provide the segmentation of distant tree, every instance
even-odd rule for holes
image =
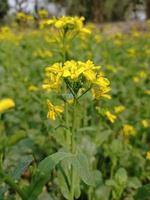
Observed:
[[[49,0],[49,2],[55,2],[61,4],[61,5],[66,7],[67,15],[84,15],[87,20],[91,20],[95,22],[96,23],[107,21],[118,21],[125,20],[127,14],[129,10],[135,13],[135,17],[136,15],[137,9],[137,4],[143,4],[144,1],[146,2],[146,10],[148,18],[150,18],[150,0],[53,0]],[[132,10],[130,9],[131,7],[132,9]]]
[[[7,13],[8,9],[9,9],[7,0],[0,0],[0,19],[4,19],[3,18]]]
[[[147,19],[150,19],[150,0],[145,0],[146,12]]]
[[[105,10],[104,9],[105,1],[103,0],[95,0],[97,1],[93,0],[92,0],[91,4],[92,8],[92,13],[91,14],[94,22],[97,23],[105,21],[104,20],[104,16]]]

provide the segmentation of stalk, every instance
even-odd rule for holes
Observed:
[[[76,152],[75,141],[76,125],[75,121],[76,115],[76,99],[74,99],[73,109],[72,118],[72,124],[71,139],[71,152],[74,154]],[[69,200],[74,200],[74,169],[72,165],[71,168],[71,192],[70,190],[71,194],[71,199]]]

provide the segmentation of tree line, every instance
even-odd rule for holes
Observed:
[[[66,14],[69,15],[74,15],[85,16],[86,20],[93,21],[96,23],[111,21],[118,21],[125,20],[127,15],[131,12],[136,14],[135,15],[135,19],[136,18],[137,6],[140,5],[144,6],[146,15],[149,20],[150,16],[150,0],[99,0],[48,0],[48,2],[54,2],[66,8]],[[3,19],[7,13],[9,9],[8,0],[0,0],[0,19]],[[29,1],[27,0],[15,0],[15,7],[16,11],[23,11],[24,7],[23,5]],[[35,0],[35,12],[37,12],[38,8],[39,1]]]

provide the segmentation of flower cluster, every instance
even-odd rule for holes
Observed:
[[[6,41],[11,42],[16,45],[18,45],[20,40],[22,39],[22,35],[20,32],[17,36],[16,33],[13,32],[12,29],[11,30],[8,26],[4,26],[0,28],[0,41]]]
[[[18,12],[16,15],[16,19],[19,21],[24,22],[33,21],[34,19],[32,15],[27,14],[23,12]]]
[[[71,88],[77,97],[80,95],[81,91],[85,92],[86,90],[91,91],[92,95],[95,99],[101,99],[102,97],[110,99],[110,95],[106,94],[110,91],[110,83],[108,79],[104,77],[103,73],[100,70],[100,66],[95,66],[93,62],[89,60],[86,62],[77,61],[71,60],[72,61],[67,61],[63,64],[64,63],[56,63],[51,66],[47,67],[45,75],[46,77],[43,85],[43,89],[48,90],[52,90],[59,91],[60,87],[61,89],[64,83]]]
[[[123,127],[123,132],[124,136],[128,138],[130,136],[134,136],[136,133],[136,131],[134,127],[128,124],[125,124]]]
[[[56,18],[45,20],[41,22],[41,28],[42,28],[52,25],[56,28],[59,29],[65,29],[66,31],[71,30],[71,31],[75,30],[79,32],[88,33],[92,32],[87,28],[85,28],[83,23],[84,21],[84,17],[74,17],[68,16],[64,16],[57,19],[58,18]]]
[[[38,12],[38,14],[40,18],[47,18],[49,14],[47,10],[43,9],[40,9]]]

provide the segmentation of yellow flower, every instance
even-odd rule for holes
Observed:
[[[135,39],[136,38],[140,37],[140,32],[134,31],[133,33],[132,31],[132,35]]]
[[[147,119],[143,119],[141,122],[144,128],[148,128],[149,127],[149,123]]]
[[[110,122],[113,123],[115,122],[117,118],[116,115],[115,115],[108,111],[107,110],[105,114]]]
[[[16,15],[17,20],[22,21],[22,22],[33,21],[34,19],[32,15],[29,15],[23,12],[18,12]]]
[[[102,40],[102,36],[100,34],[96,34],[95,37],[95,39],[96,43],[100,43]]]
[[[93,62],[89,60],[86,62],[71,60],[70,61],[66,61],[64,64],[60,63],[56,63],[51,66],[47,67],[45,71],[45,77],[46,77],[43,84],[43,89],[48,90],[59,90],[63,84],[64,82],[66,85],[66,78],[71,84],[74,82],[79,83],[76,91],[77,95],[82,96],[80,88],[84,88],[85,92],[87,90],[91,90],[92,96],[97,100],[103,97],[106,98],[111,99],[110,95],[106,94],[110,91],[110,83],[108,79],[104,77],[104,73],[103,75],[101,71],[100,73],[100,66],[95,66]]]
[[[64,28],[66,27],[70,29],[82,29],[83,27],[83,25],[84,17],[77,17],[63,16],[64,17],[60,17],[59,19],[54,20],[54,26],[59,29],[60,28]]]
[[[63,16],[59,18],[47,19],[49,20],[44,20],[40,23],[40,27],[43,28],[47,26],[52,25],[56,28],[59,29],[64,29],[68,31],[73,31],[71,32],[75,31],[82,34],[82,33],[86,34],[90,34],[91,33],[90,29],[89,29],[85,27],[84,26],[83,21],[85,20],[84,17],[75,17],[67,16]]]
[[[133,79],[134,82],[137,83],[141,80],[140,79],[138,76],[134,76]]]
[[[80,33],[91,34],[91,30],[90,30],[87,28],[82,28],[81,30],[80,28]]]
[[[15,106],[15,102],[11,99],[9,98],[4,99],[0,100],[0,113],[5,111],[6,110],[10,109],[8,108],[13,108]]]
[[[61,78],[63,70],[62,72],[62,64],[60,63],[57,63],[53,64],[53,65],[46,68],[45,71],[45,75],[46,77],[42,86],[44,90],[56,90],[60,88],[62,82]]]
[[[150,90],[146,90],[145,93],[145,94],[150,95]]]
[[[93,87],[91,91],[92,91],[92,95],[94,99],[98,100],[102,98],[111,99],[111,96],[107,94],[111,89],[110,87],[100,87],[97,86]]]
[[[63,77],[70,77],[72,79],[76,79],[82,74],[84,75],[87,80],[92,81],[96,80],[96,74],[94,70],[101,68],[98,66],[94,66],[93,62],[89,60],[86,62],[77,61],[71,60],[72,61],[67,61],[64,63],[63,70]]]
[[[95,70],[102,68],[99,66],[94,66],[94,63],[91,61],[89,60],[85,63],[79,61],[79,63],[80,67],[83,72],[83,74],[86,78],[87,80],[92,81],[92,82],[96,80],[96,75]]]
[[[28,88],[29,91],[34,92],[38,90],[38,87],[34,85],[30,85]]]
[[[113,41],[116,46],[121,46],[122,45],[122,41],[120,39],[116,39]]]
[[[150,152],[149,150],[146,154],[146,159],[149,160],[150,160]]]
[[[92,94],[94,98],[98,100],[99,99],[102,97],[109,99],[111,99],[111,96],[107,94],[111,89],[110,87],[110,83],[108,79],[102,76],[98,76],[98,77],[94,82],[94,84],[92,90]]]
[[[19,20],[26,20],[26,14],[23,12],[19,12],[16,14],[16,18]]]
[[[148,56],[150,56],[150,49],[145,49],[145,54]]]
[[[131,48],[127,50],[128,55],[131,57],[133,57],[137,55],[137,50],[133,48]]]
[[[69,61],[66,61],[64,64],[63,71],[63,75],[61,76],[66,77],[70,77],[72,79],[77,79],[81,73],[82,73],[84,69],[80,68],[79,63],[73,60]]]
[[[44,9],[40,9],[38,12],[38,15],[41,17],[39,18],[44,18],[48,17],[48,11]]]
[[[128,124],[124,124],[126,125],[123,125],[123,133],[125,137],[134,136],[136,133],[136,131],[134,127]]]
[[[64,110],[63,106],[54,106],[48,99],[47,101],[48,107],[48,111],[47,118],[51,120],[55,120],[58,114],[63,112]]]
[[[59,90],[62,82],[59,76],[59,75],[54,74],[50,74],[48,78],[44,80],[44,82],[42,86],[43,89],[46,90],[50,91],[51,90]]]
[[[147,73],[143,70],[141,70],[141,72],[140,70],[138,74],[140,78],[146,78],[147,77]]]
[[[114,109],[116,114],[117,112],[117,114],[123,112],[125,109],[126,108],[122,105],[118,105],[120,106],[116,106]]]

